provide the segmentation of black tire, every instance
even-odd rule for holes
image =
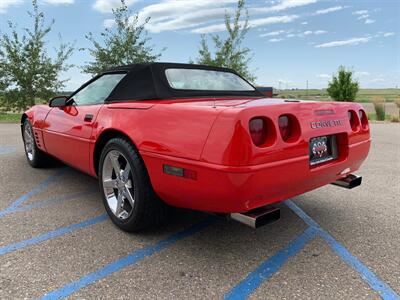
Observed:
[[[144,162],[132,144],[126,139],[122,137],[117,137],[108,141],[102,151],[98,170],[100,187],[102,193],[104,206],[113,223],[124,231],[133,232],[141,231],[145,229],[157,227],[165,220],[168,214],[168,206],[157,196],[152,187],[150,181]],[[131,209],[130,216],[123,220],[115,215],[111,209],[106,198],[106,193],[103,187],[103,169],[106,157],[109,152],[114,150],[119,151],[129,163],[131,167],[131,175],[133,183],[134,204]]]
[[[28,119],[25,119],[22,130],[22,138],[23,138],[25,154],[28,162],[31,166],[35,168],[39,168],[46,167],[49,163],[49,156],[37,147],[36,141],[34,135],[33,129],[31,124]],[[26,137],[25,133],[24,133],[26,129],[30,131],[32,139],[31,141],[31,145],[32,149],[30,153],[28,151]]]

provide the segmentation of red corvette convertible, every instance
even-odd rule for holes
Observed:
[[[50,155],[77,169],[99,178],[105,207],[112,221],[125,231],[136,231],[158,224],[163,220],[169,206],[174,206],[221,214],[256,228],[279,217],[279,210],[269,205],[331,183],[349,188],[361,185],[361,177],[353,175],[368,155],[371,140],[367,116],[361,106],[355,103],[317,102],[267,98],[252,85],[230,69],[196,65],[167,63],[153,63],[123,66],[108,70],[86,83],[70,96],[53,98],[48,105],[36,105],[22,115],[22,133],[28,163],[34,167],[42,167]]]

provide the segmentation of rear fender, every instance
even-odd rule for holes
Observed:
[[[257,105],[257,101],[253,101],[254,105],[243,107],[237,107],[223,111],[216,120],[208,138],[200,160],[210,163],[231,166],[239,166],[254,165],[266,163],[309,155],[309,140],[314,137],[337,134],[339,139],[339,143],[343,148],[342,154],[346,152],[349,145],[369,140],[370,136],[369,128],[359,128],[355,131],[351,128],[348,116],[348,111],[358,112],[363,107],[356,103],[304,102],[292,103],[272,103],[268,105]],[[258,147],[253,144],[249,131],[249,122],[254,116],[269,119],[268,130],[272,137],[268,144]],[[278,119],[282,114],[288,114],[294,116],[299,124],[300,133],[296,139],[289,142],[283,140],[279,132]],[[315,122],[326,121],[329,120],[341,120],[334,125],[317,128],[310,123]],[[319,111],[330,112],[330,115],[320,114]]]

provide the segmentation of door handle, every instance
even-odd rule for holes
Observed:
[[[84,121],[87,122],[91,122],[93,119],[93,114],[86,114],[84,118]]]

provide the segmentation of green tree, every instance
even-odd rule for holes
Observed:
[[[83,71],[86,73],[96,74],[100,73],[106,69],[114,66],[138,63],[143,63],[156,61],[161,55],[160,53],[154,53],[154,46],[149,46],[148,43],[150,40],[145,29],[145,25],[149,22],[150,18],[148,18],[142,23],[140,23],[138,13],[133,13],[126,5],[125,0],[121,0],[121,6],[112,10],[114,18],[114,26],[105,29],[101,34],[102,42],[97,41],[92,33],[87,33],[86,38],[93,44],[93,48],[85,48],[81,50],[88,50],[94,60],[83,67]]]
[[[226,13],[225,16],[225,25],[227,32],[227,37],[224,38],[219,35],[210,35],[215,49],[215,54],[211,54],[205,34],[201,36],[200,47],[196,61],[197,63],[207,65],[231,68],[249,81],[254,82],[256,78],[249,69],[249,64],[252,58],[250,49],[242,45],[247,34],[250,29],[248,12],[245,6],[245,0],[239,0],[238,2],[236,11],[233,17]],[[245,10],[245,19],[241,21],[240,19]]]
[[[6,66],[0,55],[0,93],[3,93],[5,90],[9,85],[8,78],[6,78]],[[0,50],[1,52],[1,47]]]
[[[353,79],[353,71],[349,70],[346,70],[344,66],[340,66],[337,75],[332,76],[332,80],[328,86],[327,91],[330,97],[336,101],[354,101],[357,93],[359,89],[359,83]]]
[[[71,55],[73,50],[73,45],[61,42],[53,59],[47,52],[45,37],[51,30],[54,20],[49,24],[45,25],[45,18],[43,12],[39,11],[37,0],[32,0],[33,11],[27,13],[33,22],[32,26],[18,30],[17,25],[9,20],[8,25],[11,33],[1,33],[0,38],[0,82],[1,88],[5,89],[4,94],[8,103],[12,102],[14,106],[24,109],[35,104],[35,99],[47,99],[63,87],[66,80],[59,80],[59,74],[72,66],[65,63]]]

